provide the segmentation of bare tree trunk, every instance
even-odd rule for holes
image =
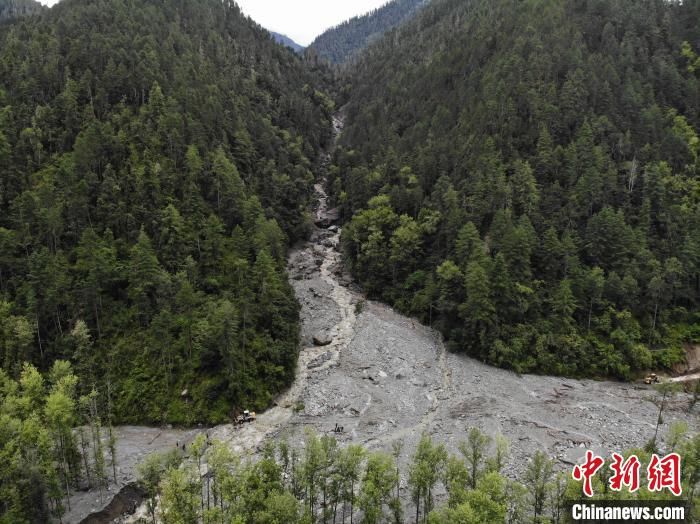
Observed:
[[[116,452],[114,439],[113,430],[111,423],[110,422],[109,429],[109,440],[110,454],[113,472],[113,477],[115,484],[117,484],[116,465]]]
[[[63,331],[62,330],[60,313],[57,307],[56,309],[56,325],[59,332],[61,336],[63,335]]]
[[[42,342],[41,338],[39,321],[38,312],[35,313],[36,322],[36,326],[38,342],[40,350],[40,357],[43,364],[44,361],[44,355]]]
[[[667,394],[667,390],[664,390],[662,400],[659,409],[655,431],[654,437],[652,443],[653,441],[653,448],[656,449],[656,444],[659,430],[662,420],[662,416],[663,410],[665,406],[665,402]]]
[[[88,488],[91,489],[92,487],[92,483],[88,461],[87,450],[87,446],[86,444],[84,431],[81,426],[79,430],[79,434],[81,442],[82,455],[87,479],[88,483]]]
[[[96,325],[98,334],[98,339],[101,339],[101,335],[100,318],[98,311],[97,302],[97,300],[94,300],[94,308],[96,321]]]
[[[432,508],[432,493],[431,489],[433,488],[428,488],[428,491],[426,500],[424,506],[425,506],[424,511],[424,522],[427,522],[428,516]]]
[[[351,524],[353,524],[354,504],[354,481],[355,480],[351,481],[351,492],[350,497],[351,507],[350,506],[351,515],[350,513]]]
[[[648,345],[651,346],[653,338],[653,335],[655,331],[657,321],[658,311],[659,306],[658,301],[655,304],[654,314],[653,319],[651,331],[650,330]]]
[[[199,456],[201,452],[201,450],[197,453],[198,471],[198,479],[202,480],[201,479],[202,476],[201,471],[201,456]],[[204,495],[200,487],[200,494],[201,506],[202,516],[204,513]]]
[[[66,458],[63,436],[59,432],[59,444],[62,457],[62,466],[64,475],[65,489],[66,498],[67,506],[69,511],[71,510],[70,499],[70,495],[68,473],[68,466]]]
[[[324,477],[324,479],[322,487],[323,494],[322,492],[322,516],[323,524],[327,524],[327,481]]]

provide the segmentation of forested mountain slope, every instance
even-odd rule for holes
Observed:
[[[453,347],[492,363],[522,372],[537,370],[555,374],[631,376],[637,371],[680,359],[682,344],[700,340],[700,140],[700,87],[696,53],[700,48],[700,2],[652,0],[436,0],[401,29],[370,47],[347,75],[352,88],[347,111],[347,124],[332,186],[350,223],[343,233],[345,251],[354,272],[370,294],[441,328]]]
[[[270,32],[276,42],[280,44],[290,48],[296,52],[300,52],[304,50],[304,47],[296,43],[296,42],[286,35],[274,32]]]
[[[385,5],[364,15],[355,17],[341,24],[326,31],[315,39],[309,47],[312,53],[334,64],[344,63],[358,52],[367,47],[371,42],[380,38],[383,34],[412,17],[428,0],[392,0]]]
[[[44,8],[40,3],[34,0],[0,0],[0,22],[7,21],[16,18],[40,13]]]
[[[285,273],[286,245],[304,232],[313,165],[329,134],[331,102],[312,87],[312,78],[298,57],[274,43],[267,31],[249,21],[231,1],[64,0],[40,18],[25,18],[3,29],[0,46],[0,366],[15,378],[24,360],[46,369],[57,357],[72,361],[83,385],[108,392],[118,421],[224,421],[234,407],[263,407],[293,378],[298,346],[298,307]]]

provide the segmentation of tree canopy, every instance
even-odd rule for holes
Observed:
[[[700,294],[700,203],[698,199],[700,88],[695,58],[700,45],[697,23],[700,3],[653,0],[519,1],[435,0],[401,28],[370,46],[347,72],[347,121],[330,186],[349,223],[342,238],[351,269],[370,293],[439,328],[454,347],[489,362],[524,372],[628,377],[651,366],[668,366],[683,356],[682,344],[698,341]]]
[[[26,17],[0,28],[0,327],[0,363],[15,378],[26,360],[46,370],[56,358],[72,361],[85,389],[109,381],[113,387],[114,415],[121,421],[190,423],[227,420],[233,408],[264,408],[292,379],[298,352],[298,307],[284,270],[287,245],[305,233],[313,167],[330,136],[331,101],[314,86],[314,76],[297,55],[274,43],[267,32],[242,14],[234,2],[221,2],[65,0],[39,17]]]

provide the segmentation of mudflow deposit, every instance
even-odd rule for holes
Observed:
[[[290,252],[288,270],[302,309],[302,348],[296,379],[291,388],[267,411],[258,415],[257,422],[241,426],[227,425],[206,429],[211,439],[219,439],[244,456],[254,457],[266,439],[287,440],[291,445],[302,447],[306,428],[330,435],[338,424],[345,430],[336,436],[341,443],[359,443],[371,450],[391,450],[392,442],[402,441],[402,491],[408,503],[407,466],[423,431],[444,442],[454,454],[470,427],[477,427],[492,436],[500,432],[510,440],[512,455],[504,474],[516,478],[536,450],[545,450],[564,469],[581,460],[587,448],[605,454],[643,445],[654,435],[661,397],[652,386],[539,376],[522,376],[488,366],[470,358],[446,352],[438,333],[380,303],[366,301],[343,269],[339,247],[341,231],[335,224],[337,213],[328,209],[324,186],[319,183],[316,226],[310,239]],[[122,486],[134,480],[134,464],[149,452],[162,450],[192,438],[196,432],[159,431],[123,427],[119,432],[118,453]],[[659,435],[663,436],[674,420],[686,420],[692,432],[700,430],[697,409],[689,413],[690,395],[676,394],[666,402]],[[74,522],[101,507],[97,494],[80,494],[66,522]],[[136,521],[145,511],[143,506],[128,521]]]
[[[301,446],[307,426],[321,433],[332,433],[337,423],[345,431],[337,437],[341,443],[361,443],[368,448],[390,451],[392,442],[403,440],[403,465],[409,462],[422,432],[428,432],[455,452],[470,427],[478,427],[490,435],[501,433],[511,441],[512,457],[505,474],[514,476],[521,472],[534,452],[540,448],[559,461],[562,468],[579,461],[587,448],[606,453],[644,445],[654,434],[661,397],[651,386],[536,376],[522,376],[483,364],[464,356],[446,352],[438,333],[380,303],[367,301],[343,271],[338,250],[340,231],[334,227],[316,230],[309,242],[290,253],[289,270],[302,310],[302,350],[296,383],[272,410],[259,416],[257,423],[238,429],[228,426],[217,428],[212,435],[228,442],[241,453],[253,450],[266,438],[285,439],[292,444]],[[673,421],[683,419],[695,431],[699,430],[697,412],[688,413],[689,395],[678,394],[666,402],[660,434],[664,434]],[[318,223],[324,223],[326,198],[321,186],[316,186],[320,197]]]
[[[444,442],[454,454],[470,427],[478,427],[491,436],[500,432],[510,440],[513,454],[504,473],[513,477],[522,472],[529,458],[538,449],[548,452],[563,469],[580,460],[587,448],[604,454],[642,445],[653,436],[661,399],[652,386],[522,375],[487,366],[475,360],[446,352],[437,333],[379,303],[367,301],[343,271],[338,247],[341,230],[332,224],[329,229],[317,227],[309,241],[290,252],[289,272],[302,308],[302,344],[296,381],[272,409],[258,415],[257,422],[240,426],[226,425],[206,430],[212,439],[221,439],[242,455],[253,457],[266,439],[286,440],[292,445],[302,447],[306,427],[321,433],[333,433],[336,424],[345,428],[337,437],[340,443],[361,443],[371,450],[391,450],[392,442],[403,440],[402,488],[408,503],[407,466],[423,431]],[[172,447],[175,441],[191,440],[196,432],[144,430],[130,427],[119,431],[120,480],[124,484],[134,480],[134,464],[147,453]],[[699,431],[697,408],[688,413],[689,395],[679,393],[666,402],[660,436],[674,420],[685,420],[693,431]],[[80,494],[80,502],[70,516],[81,517],[100,507],[97,494]],[[329,224],[324,190],[319,184],[318,224]],[[143,507],[129,520],[133,522],[145,512]]]

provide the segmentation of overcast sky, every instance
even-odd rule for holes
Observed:
[[[363,14],[386,3],[389,0],[237,0],[243,11],[263,26],[271,30],[285,34],[301,45],[308,45],[318,35],[328,28],[356,15]],[[38,0],[47,6],[55,4],[59,0]]]

